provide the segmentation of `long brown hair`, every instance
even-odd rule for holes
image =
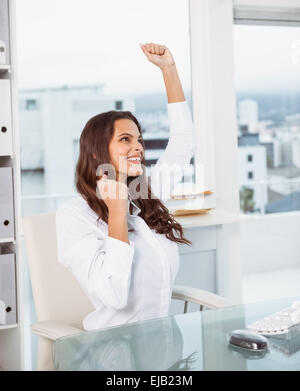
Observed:
[[[97,183],[96,173],[97,167],[110,162],[109,149],[109,145],[114,133],[114,122],[119,119],[128,119],[133,121],[137,126],[142,139],[141,141],[144,151],[145,147],[142,135],[141,126],[135,116],[129,111],[114,111],[114,110],[99,114],[91,118],[86,124],[81,134],[80,141],[80,149],[78,161],[76,167],[75,183],[77,191],[81,194],[93,211],[104,221],[108,224],[108,209],[104,201],[99,198],[96,193]],[[139,216],[142,217],[149,227],[159,233],[163,234],[172,241],[191,245],[192,242],[184,238],[182,226],[178,223],[159,199],[153,195],[150,184],[146,181],[147,198],[139,197],[133,201],[141,210]],[[136,177],[127,177],[127,184],[130,190],[130,184]],[[141,176],[141,181],[146,180],[145,169],[143,168],[143,173]],[[145,156],[141,162],[145,168]],[[173,230],[180,236],[175,238]]]

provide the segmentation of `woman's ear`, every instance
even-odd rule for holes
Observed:
[[[96,156],[94,152],[93,155],[92,155],[95,160],[96,158]]]

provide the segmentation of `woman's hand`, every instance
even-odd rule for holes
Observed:
[[[140,46],[142,50],[146,56],[148,60],[160,68],[161,70],[174,66],[175,64],[174,58],[169,50],[166,46],[152,43],[148,43],[144,44],[140,44]]]
[[[97,180],[97,187],[96,192],[98,197],[103,200],[108,208],[108,236],[124,242],[130,244],[128,237],[127,209],[128,207],[128,188],[126,184],[122,182],[117,181],[108,179],[106,174],[104,173],[100,180]]]
[[[105,173],[101,179],[97,181],[97,194],[99,198],[103,200],[108,208],[109,212],[113,211],[114,212],[120,213],[124,212],[127,213],[128,203],[128,188],[126,184],[115,180],[108,179]]]

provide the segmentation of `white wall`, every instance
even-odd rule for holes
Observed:
[[[300,253],[299,226],[300,212],[293,212],[289,213],[278,213],[266,216],[252,216],[250,217],[242,216],[240,224],[241,236],[241,257],[243,274],[257,273],[262,272],[269,272],[287,268],[300,267]]]

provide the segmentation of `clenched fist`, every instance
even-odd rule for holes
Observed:
[[[97,193],[98,197],[102,199],[105,203],[109,211],[123,212],[127,211],[128,203],[128,188],[126,184],[115,180],[108,179],[105,173],[101,179],[97,181]]]
[[[142,50],[146,56],[148,60],[157,66],[162,70],[171,66],[175,65],[175,62],[173,57],[171,53],[167,47],[166,46],[152,43],[148,43],[144,44],[140,44],[140,46]]]

